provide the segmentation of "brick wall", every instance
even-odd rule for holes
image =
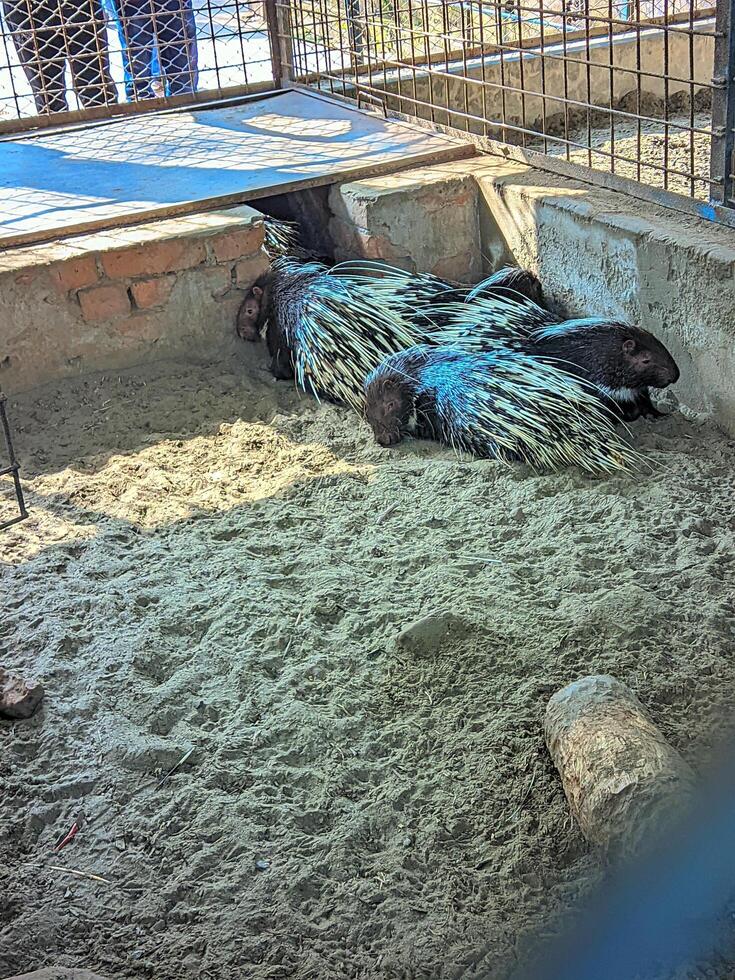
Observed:
[[[263,249],[263,216],[249,207],[240,207],[73,238],[41,247],[0,252],[0,387],[10,393],[71,374],[130,366],[154,358],[177,356],[209,357],[221,354],[233,345],[235,314],[246,289],[269,265]]]

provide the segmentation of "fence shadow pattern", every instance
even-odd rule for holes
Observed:
[[[256,87],[295,82],[483,138],[509,143],[703,202],[732,207],[735,53],[733,49],[731,0],[609,0],[213,0],[0,0],[0,130],[8,132],[74,109],[77,117],[115,111],[115,106],[155,107],[249,92]]]

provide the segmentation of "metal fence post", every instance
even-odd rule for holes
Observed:
[[[271,51],[272,70],[275,88],[282,88],[284,83],[292,79],[293,73],[292,40],[290,13],[290,0],[265,0],[265,13]]]
[[[365,25],[363,21],[360,0],[345,0],[345,9],[350,47],[350,60],[353,65],[363,64],[364,59]]]
[[[716,0],[716,14],[712,103],[712,136],[710,174],[712,181],[711,202],[730,207],[735,206],[733,191],[733,151],[735,147],[735,33],[733,29],[735,0]]]
[[[3,433],[9,465],[0,468],[0,477],[8,475],[12,477],[19,514],[15,517],[0,523],[0,530],[5,529],[23,520],[28,517],[19,475],[19,464],[15,455],[9,424],[6,412],[6,397],[0,391],[0,429]]]

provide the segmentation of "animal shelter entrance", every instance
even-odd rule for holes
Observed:
[[[168,217],[242,203],[280,193],[388,172],[423,163],[435,163],[472,154],[472,147],[457,140],[352,108],[322,95],[291,90],[206,108],[177,110],[16,137],[0,142],[0,186],[3,192],[0,207],[0,247],[29,244],[90,231],[100,231],[152,218]]]

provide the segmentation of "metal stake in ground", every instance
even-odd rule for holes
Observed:
[[[9,465],[4,468],[0,468],[0,477],[12,475],[15,489],[15,493],[20,515],[0,524],[0,531],[5,529],[25,519],[28,515],[25,505],[19,474],[19,464],[15,456],[6,409],[7,397],[0,393],[0,424],[3,429]]]

